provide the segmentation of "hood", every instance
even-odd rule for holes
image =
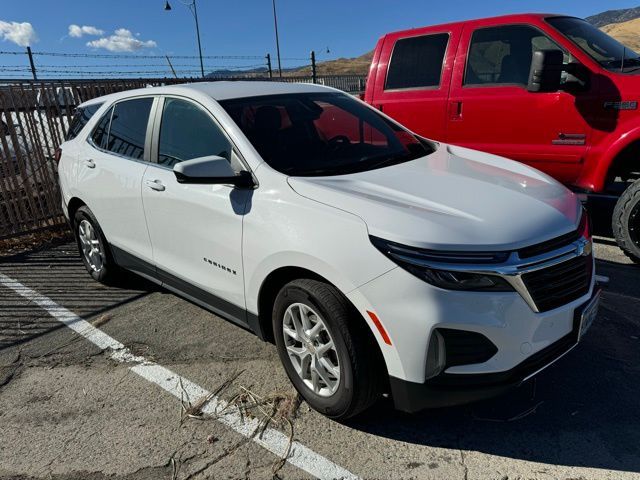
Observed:
[[[405,163],[369,171],[341,176],[311,177],[289,177],[289,185],[300,195],[359,216],[364,220],[371,235],[404,244],[423,248],[451,250],[509,250],[531,245],[562,235],[576,229],[579,222],[581,204],[573,193],[548,176],[523,164],[492,155],[464,148],[440,144],[437,150],[428,156]]]

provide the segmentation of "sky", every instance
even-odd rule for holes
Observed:
[[[104,66],[104,71],[112,71],[119,65],[133,72],[137,65],[144,64],[146,69],[166,70],[165,59],[143,59],[148,55],[197,55],[197,47],[194,20],[188,8],[178,0],[170,0],[172,11],[164,11],[164,0],[0,0],[0,51],[24,52],[26,44],[30,44],[34,52],[86,54],[127,54],[136,56],[130,60],[80,57],[35,56],[36,67],[53,72],[56,68],[99,71],[99,66]],[[380,36],[389,31],[473,18],[520,12],[541,12],[560,13],[583,17],[607,10],[637,6],[640,1],[596,0],[466,0],[438,2],[422,0],[276,0],[283,67],[305,64],[311,50],[315,50],[318,60],[357,56],[372,49]],[[263,57],[270,52],[275,66],[276,53],[271,0],[197,0],[203,55],[251,57],[230,59],[205,58],[206,70],[229,66],[238,68],[264,64]],[[25,55],[0,54],[0,77],[18,75],[29,65]],[[199,68],[196,59],[174,59],[176,70],[187,72]]]

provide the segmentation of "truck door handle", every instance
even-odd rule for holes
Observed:
[[[84,165],[88,168],[95,168],[96,164],[95,164],[94,160],[90,159],[85,159],[84,161]]]
[[[457,121],[462,120],[463,106],[463,102],[461,101],[451,101],[450,104],[450,119],[454,121]]]
[[[154,190],[159,191],[163,191],[165,190],[165,186],[159,181],[161,180],[146,180],[145,183],[148,187]]]

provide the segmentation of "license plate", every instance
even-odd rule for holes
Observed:
[[[578,339],[580,340],[586,332],[591,326],[597,315],[600,301],[601,291],[597,291],[592,299],[584,306],[580,316],[580,327]]]

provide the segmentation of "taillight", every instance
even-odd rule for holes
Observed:
[[[59,163],[61,158],[62,152],[61,148],[57,148],[55,151],[54,155],[54,159],[57,166]]]

